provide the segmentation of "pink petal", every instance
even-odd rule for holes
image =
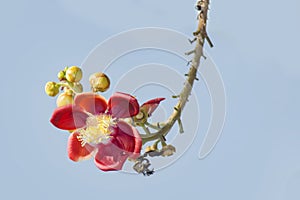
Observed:
[[[98,168],[104,171],[108,171],[121,170],[125,161],[126,161],[128,157],[133,158],[137,158],[140,153],[142,145],[142,141],[140,136],[138,132],[135,128],[123,121],[119,121],[114,131],[111,135],[112,137],[110,141],[106,144],[100,144],[98,147],[98,151],[95,157],[95,163]]]
[[[80,106],[81,107],[88,112],[95,114],[103,113],[106,111],[107,107],[107,103],[105,98],[101,96],[94,93],[82,93],[77,95],[76,94],[74,101],[76,106]]]
[[[128,94],[118,92],[112,95],[108,102],[108,109],[109,113],[111,113],[113,117],[120,118],[125,118],[134,116],[138,114],[139,112],[139,105],[136,98]]]
[[[129,155],[130,158],[135,158],[139,156],[140,154],[141,149],[142,145],[142,140],[139,133],[136,128],[133,127],[127,123],[123,121],[119,121],[117,125],[117,127],[114,132],[111,136],[118,141],[119,147],[122,148],[125,153]]]
[[[56,127],[63,130],[73,130],[75,129],[84,127],[86,123],[86,120],[88,116],[86,113],[84,113],[82,109],[73,105],[65,105],[67,106],[60,107],[54,110],[54,111],[50,120],[51,123]]]
[[[123,154],[122,148],[121,150],[116,144],[115,144],[110,141],[106,144],[100,144],[98,147],[98,151],[95,157],[94,161],[97,167],[102,170],[105,171],[112,171],[121,170],[125,161],[127,160],[128,156],[129,155]]]
[[[77,138],[79,135],[79,133],[75,132],[71,134],[70,135],[68,141],[68,146],[67,151],[68,149],[68,155],[70,159],[76,162],[88,159],[90,158],[94,149],[93,147],[87,144],[84,145],[84,147],[82,147],[81,143]]]
[[[142,109],[148,113],[148,116],[152,116],[151,115],[155,110],[157,108],[161,101],[165,100],[165,98],[156,98],[151,100],[150,100],[144,103],[141,107],[141,109]]]

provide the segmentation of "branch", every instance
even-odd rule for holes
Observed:
[[[199,10],[198,25],[197,30],[192,34],[196,37],[192,42],[196,42],[195,49],[187,53],[190,54],[194,54],[188,74],[183,88],[179,96],[178,102],[174,108],[174,110],[170,117],[166,121],[164,126],[159,130],[157,132],[146,135],[142,135],[143,144],[158,139],[167,135],[175,123],[176,121],[180,122],[181,113],[186,104],[191,93],[194,82],[197,78],[197,72],[200,65],[200,61],[201,57],[204,57],[203,52],[203,48],[205,40],[206,40],[212,48],[213,45],[207,34],[206,29],[207,16],[209,3],[209,0],[199,0],[197,3],[197,7]],[[182,130],[181,122],[180,127]]]

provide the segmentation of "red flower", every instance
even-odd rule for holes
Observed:
[[[139,113],[139,105],[136,99],[130,95],[122,93],[116,93],[106,102],[105,98],[94,93],[83,93],[77,95],[74,100],[74,104],[57,108],[54,112],[50,120],[53,125],[60,129],[67,130],[76,130],[69,136],[68,145],[68,155],[71,160],[76,161],[84,160],[95,154],[95,163],[98,168],[104,171],[120,170],[127,158],[136,158],[139,156],[142,144],[141,138],[137,130],[133,127],[120,119],[134,116]],[[142,105],[147,105],[150,114],[154,111],[162,99],[156,99]]]

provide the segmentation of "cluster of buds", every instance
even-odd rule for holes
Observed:
[[[78,93],[82,93],[83,91],[83,87],[81,83],[80,82],[82,78],[83,74],[82,69],[76,66],[72,66],[70,67],[66,67],[57,74],[57,79],[58,77],[59,82],[47,82],[45,86],[45,91],[48,96],[54,97],[58,95],[56,102],[58,108],[59,107],[64,106],[73,103],[75,94]],[[110,85],[110,81],[108,77],[103,73],[98,72],[91,75],[89,79],[91,86],[93,92],[104,92],[108,89]],[[60,95],[59,92],[61,91],[59,90],[63,91]]]
[[[60,81],[65,81],[65,80],[72,83],[80,82],[80,81],[82,78],[82,71],[79,67],[75,66],[70,66],[72,67],[67,67],[63,70],[59,72],[57,76]]]
[[[64,91],[58,97],[56,101],[57,106],[59,107],[74,103],[73,102],[74,97],[74,93],[79,93],[83,91],[83,87],[80,83],[81,78],[82,80],[82,71],[79,67],[75,66],[70,66],[72,67],[67,67],[63,70],[59,72],[57,76],[59,81],[58,83],[54,82],[50,82],[46,83],[45,90],[46,94],[52,97],[54,97],[58,95],[60,90]]]

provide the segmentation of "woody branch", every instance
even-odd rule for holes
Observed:
[[[209,10],[209,6],[210,0],[198,0],[196,7],[199,11],[198,20],[198,26],[196,30],[193,34],[195,38],[191,43],[196,43],[194,49],[186,54],[187,55],[193,54],[193,58],[190,66],[189,71],[186,75],[187,77],[183,88],[180,93],[177,97],[179,98],[177,103],[174,108],[174,110],[164,124],[164,126],[156,132],[144,135],[142,135],[142,139],[144,144],[151,141],[163,138],[168,134],[177,121],[180,128],[180,132],[183,132],[181,121],[181,114],[187,102],[192,90],[195,80],[197,80],[197,73],[200,63],[201,57],[204,57],[203,47],[206,40],[210,46],[213,47],[211,40],[210,40],[206,31],[208,10]]]

